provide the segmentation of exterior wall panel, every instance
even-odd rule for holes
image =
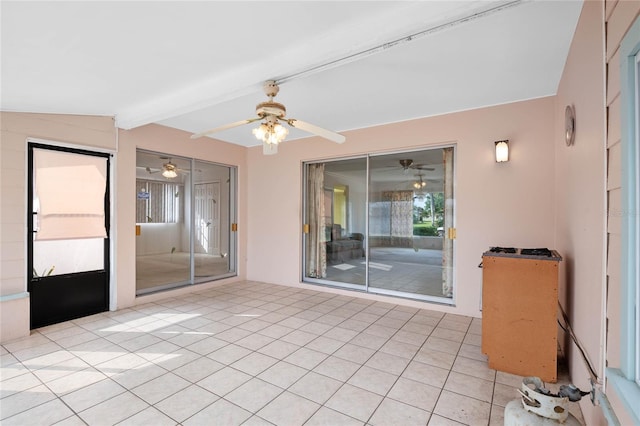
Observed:
[[[607,269],[608,282],[607,293],[607,338],[606,363],[608,367],[619,367],[621,362],[620,352],[621,348],[621,279],[622,258],[621,247],[621,219],[623,214],[621,200],[621,161],[621,149],[620,68],[620,59],[619,49],[621,41],[634,21],[640,13],[640,1],[607,1],[606,6],[606,54],[608,71],[607,76],[607,102],[608,106],[607,117],[607,153],[608,163],[607,178],[608,182],[607,231],[608,238]],[[606,394],[621,424],[631,424],[632,420],[624,405],[612,387],[606,387]]]

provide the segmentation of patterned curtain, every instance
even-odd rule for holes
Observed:
[[[389,218],[389,224],[390,246],[408,247],[411,246],[413,235],[413,191],[382,191],[382,199],[383,203],[388,204]]]
[[[309,232],[306,239],[306,266],[307,276],[313,278],[322,278],[326,277],[326,238],[324,218],[325,214],[324,191],[324,174],[325,164],[308,164],[307,174],[308,176],[307,203],[309,226]]]
[[[453,147],[443,148],[444,182],[444,231],[442,260],[443,264],[442,272],[443,276],[442,292],[444,297],[453,297],[453,241],[447,237],[448,229],[453,227],[453,209],[454,203],[453,180]]]

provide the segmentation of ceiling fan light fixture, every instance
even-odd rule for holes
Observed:
[[[177,177],[177,173],[173,170],[164,170],[162,174],[164,177],[169,178],[173,178]]]
[[[176,166],[170,162],[163,164],[163,168],[162,175],[166,178],[171,179],[177,177]]]
[[[281,142],[285,139],[288,134],[288,129],[280,124],[276,119],[275,123],[274,121],[267,120],[266,122],[261,123],[259,127],[253,129],[253,133],[256,138],[261,141],[268,144],[277,144]]]

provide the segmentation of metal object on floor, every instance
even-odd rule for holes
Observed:
[[[522,380],[521,388],[517,390],[522,395],[520,399],[513,400],[506,405],[504,413],[504,426],[522,426],[557,425],[578,426],[582,424],[568,411],[571,402],[578,401],[585,393],[574,386],[562,386],[558,394],[554,394],[544,387],[543,382],[537,377],[527,377]]]

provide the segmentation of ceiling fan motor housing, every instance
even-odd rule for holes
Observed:
[[[277,95],[279,91],[279,85],[273,80],[269,80],[264,83],[263,88],[265,94],[271,99]]]
[[[276,102],[268,101],[270,102],[262,102],[256,106],[256,114],[261,118],[269,116],[275,116],[279,118],[283,118],[286,113],[286,109],[284,105]]]

